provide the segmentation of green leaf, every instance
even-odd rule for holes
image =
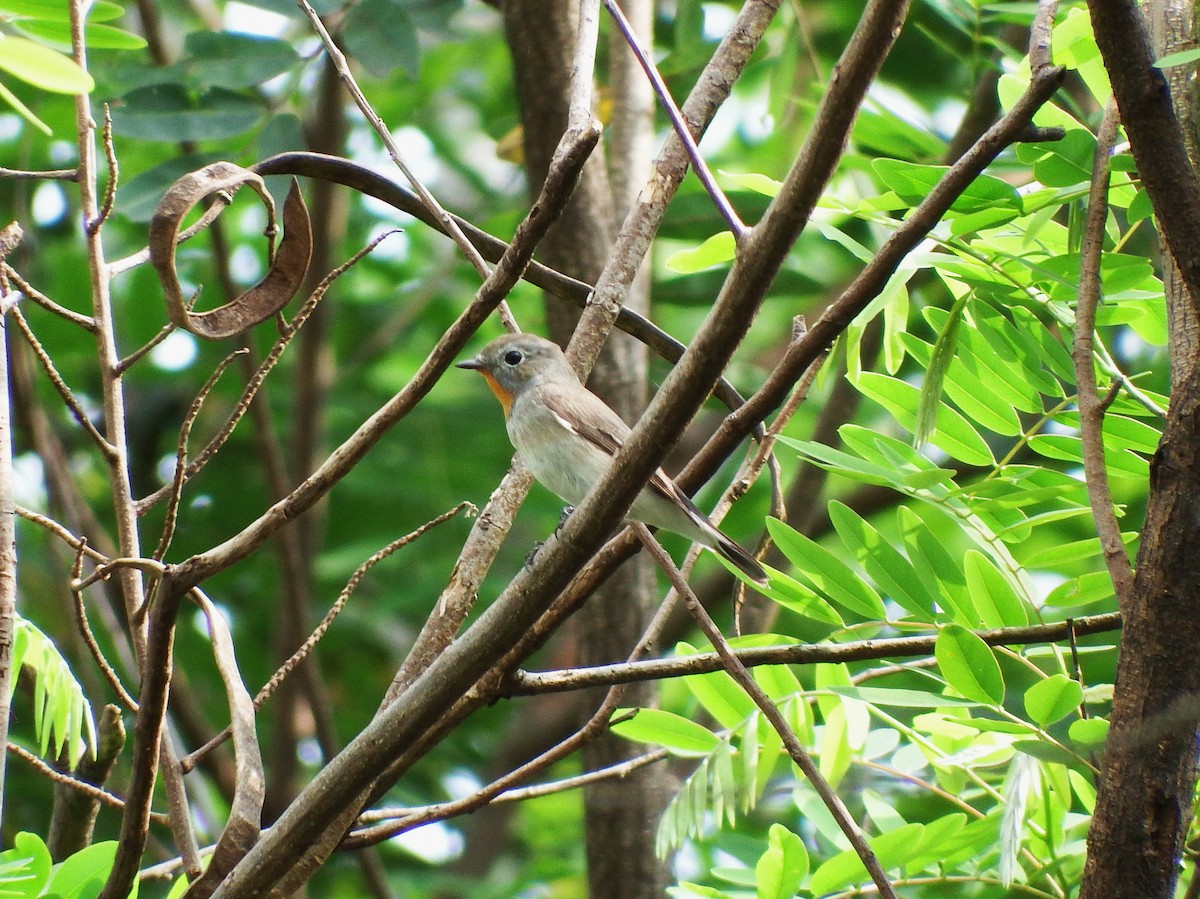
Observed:
[[[54,868],[46,888],[47,893],[66,899],[90,899],[98,893],[112,868],[117,846],[117,841],[106,841],[93,844],[75,853]]]
[[[400,67],[409,78],[416,78],[420,67],[420,46],[415,24],[401,0],[365,0],[351,8],[344,21],[342,36],[346,52],[363,65],[371,75],[382,79]]]
[[[772,198],[778,194],[782,186],[782,182],[771,178],[763,174],[753,173],[736,173],[724,170],[719,170],[720,175],[741,187]]]
[[[989,558],[976,550],[968,550],[964,557],[964,571],[969,592],[983,624],[992,628],[1023,626],[1029,623],[1025,606],[1012,585]]]
[[[970,699],[963,699],[925,691],[895,688],[855,687],[834,686],[828,689],[840,695],[860,700],[869,704],[884,707],[923,708],[938,708],[958,706],[974,706],[980,704]]]
[[[1056,744],[1039,740],[1020,740],[1012,743],[1012,748],[1017,751],[1041,761],[1073,766],[1080,764],[1080,758],[1068,750]]]
[[[45,91],[75,95],[90,92],[95,86],[91,76],[66,55],[24,38],[10,36],[0,33],[0,69]]]
[[[25,120],[47,136],[52,135],[52,129],[35,114],[14,94],[2,83],[0,83],[0,99],[7,103]]]
[[[71,17],[68,3],[51,0],[0,0],[0,13],[6,13],[15,19],[22,20],[69,22]],[[107,0],[96,0],[88,6],[87,21],[92,22],[101,22],[119,18],[126,12],[121,5]]]
[[[826,600],[804,584],[784,573],[764,564],[770,579],[768,586],[764,588],[758,588],[760,592],[786,608],[811,619],[838,627],[843,626],[844,622]]]
[[[872,166],[882,182],[910,205],[916,206],[925,199],[938,183],[949,167],[943,166],[920,165],[895,159],[879,158],[872,161]],[[1001,179],[985,174],[976,177],[963,193],[955,199],[950,208],[952,213],[967,213],[996,208],[1022,211],[1023,207],[1020,195],[1014,187]]]
[[[818,766],[821,773],[832,788],[836,789],[851,765],[852,755],[848,737],[848,723],[845,706],[840,703],[831,708],[825,715],[824,727],[821,733]]]
[[[809,887],[814,896],[834,891],[848,884],[862,882],[868,879],[867,871],[857,853],[852,849],[837,854],[819,867],[813,874]],[[925,825],[913,823],[873,838],[868,841],[884,871],[904,865],[921,844]]]
[[[264,115],[264,109],[257,101],[242,95],[218,88],[197,96],[191,95],[182,85],[172,84],[139,88],[125,95],[120,105],[113,109],[114,130],[123,135],[146,140],[176,143],[183,141],[200,141],[224,138],[242,134],[254,127]]]
[[[148,45],[145,39],[133,33],[109,25],[86,23],[84,31],[85,44],[89,50],[109,49],[128,50],[142,49]],[[55,42],[70,46],[71,31],[69,23],[30,21],[22,21],[18,27],[21,32],[44,42]]]
[[[1162,69],[1186,64],[1200,59],[1200,48],[1169,53],[1156,60],[1153,64],[1156,67]]]
[[[1043,728],[1058,721],[1079,709],[1083,696],[1082,688],[1078,682],[1061,673],[1055,673],[1033,685],[1025,692],[1024,703],[1026,711],[1032,721]]]
[[[970,465],[995,465],[995,460],[986,442],[959,412],[942,403],[938,408],[937,423],[932,442],[952,457]],[[914,432],[916,428],[916,413],[920,400],[919,388],[902,380],[871,372],[862,372],[857,380],[856,385],[862,393],[884,406],[901,425]]]
[[[828,507],[830,518],[838,534],[850,552],[891,599],[911,613],[931,620],[935,617],[933,597],[917,575],[910,562],[894,548],[889,540],[846,505],[833,500]]]
[[[961,625],[951,624],[943,628],[936,639],[935,655],[940,669],[950,686],[963,696],[984,704],[998,705],[1003,702],[1005,688],[999,665],[991,648],[978,636]]]
[[[208,31],[189,32],[185,40],[186,57],[183,63],[189,85],[199,89],[220,88],[235,90],[255,87],[297,66],[300,61],[299,55],[290,43],[282,40],[236,33]]]
[[[799,575],[804,578],[818,591],[840,605],[869,619],[882,619],[886,617],[883,603],[878,594],[849,567],[813,541],[777,519],[769,517],[766,522],[769,533],[784,554],[797,567]]]
[[[947,371],[956,354],[958,329],[965,312],[967,293],[954,302],[944,326],[939,332],[927,366],[921,390],[914,435],[914,444],[919,450],[929,442],[936,425],[938,409],[941,404],[944,383]]]
[[[720,738],[698,723],[661,709],[638,709],[633,718],[612,725],[611,730],[621,736],[634,741],[660,745],[678,756],[706,756],[712,753],[721,742]],[[621,709],[614,712],[614,717],[619,717],[633,710]]]
[[[724,728],[731,729],[741,724],[755,709],[754,703],[726,672],[718,671],[685,676],[682,680],[704,709]],[[686,643],[676,645],[676,656],[685,657],[697,654],[700,650]]]
[[[809,870],[809,856],[801,838],[780,824],[772,824],[768,833],[768,848],[759,859],[755,867],[756,899],[792,899]]]
[[[1109,720],[1102,718],[1091,718],[1074,721],[1069,727],[1068,734],[1071,740],[1089,749],[1101,746],[1106,741],[1109,729]]]
[[[953,620],[965,626],[976,625],[979,620],[969,592],[966,587],[966,579],[956,553],[951,553],[939,538],[909,506],[899,506],[897,512],[898,527],[902,535],[906,552],[917,574],[924,582],[938,585],[937,601],[940,608],[947,611]]]
[[[74,767],[81,757],[85,747],[94,747],[96,742],[94,721],[90,705],[67,663],[51,640],[29,621],[18,615],[12,661],[14,670],[24,669],[34,676],[34,725],[42,755],[47,756],[52,745],[54,758],[66,750],[70,767]],[[16,686],[16,677],[10,683],[10,698]]]
[[[736,254],[736,242],[731,232],[723,231],[709,237],[697,247],[681,250],[668,257],[665,264],[669,270],[682,274],[691,274],[732,261]]]
[[[0,853],[0,896],[28,899],[42,895],[50,876],[52,861],[49,851],[41,838],[36,834],[28,832],[18,832],[14,838],[12,848]]]

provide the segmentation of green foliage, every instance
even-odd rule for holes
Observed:
[[[782,555],[764,595],[777,615],[770,632],[733,640],[737,649],[921,635],[935,647],[925,658],[753,669],[908,896],[1007,895],[1009,881],[1052,895],[1071,895],[1082,866],[1082,839],[1095,798],[1092,758],[1104,749],[1114,656],[1111,634],[1082,639],[1077,660],[1059,646],[987,647],[975,631],[1063,620],[1115,608],[1085,488],[1071,346],[1080,259],[1078,226],[1096,142],[1091,130],[1109,89],[1082,6],[1063,8],[1054,35],[1055,60],[1074,68],[1094,103],[1064,98],[1036,121],[1066,128],[1064,140],[1016,145],[974,183],[847,332],[777,449],[786,480],[808,465],[828,474],[826,493],[788,511],[820,520],[803,532],[772,517],[764,527]],[[122,8],[104,0],[91,4],[88,29],[95,102],[111,102],[121,181],[104,237],[113,259],[140,250],[153,206],[173,179],[217,158],[248,164],[277,150],[302,148],[321,63],[291,0],[252,4],[281,16],[274,37],[214,29],[186,3],[157,3],[167,33],[183,35],[172,63],[158,67],[115,22]],[[959,107],[985,68],[1001,67],[1000,100],[1010,106],[1028,83],[1028,61],[1003,59],[1002,25],[1029,23],[1028,4],[917,3],[878,94],[858,116],[847,157],[782,272],[729,376],[745,391],[756,389],[800,314],[814,321],[946,171],[945,109]],[[783,752],[780,737],[725,672],[666,683],[662,709],[644,709],[613,728],[631,741],[667,749],[682,780],[656,835],[662,853],[687,846],[672,896],[784,897],[854,889],[866,875],[831,815]],[[347,7],[324,3],[378,110],[453,209],[497,234],[509,234],[526,201],[517,169],[490,154],[493,141],[518,123],[501,24],[486,5],[446,0],[365,0]],[[310,620],[317,618],[366,555],[464,498],[482,501],[510,460],[499,411],[475,384],[452,374],[335,490],[314,529]],[[1149,468],[1167,401],[1165,300],[1154,257],[1153,213],[1127,152],[1114,157],[1094,364],[1102,393],[1119,388],[1104,420],[1104,458],[1128,550],[1137,553]],[[410,226],[333,285],[324,346],[336,375],[318,442],[333,447],[403,385],[478,283],[427,228]],[[739,125],[706,137],[704,150],[748,223],[777,192],[857,7],[784,5],[770,40],[734,95]],[[339,736],[353,735],[369,717],[451,572],[467,526],[457,522],[369,574],[316,652]],[[431,896],[452,888],[480,897],[579,892],[579,801],[527,803],[490,875],[471,880],[389,843],[379,850],[405,895]],[[38,127],[68,135],[74,114],[61,90],[90,90],[64,54],[66,0],[0,0],[2,96]],[[653,265],[655,320],[685,342],[707,311],[736,244],[690,181],[672,206]],[[34,677],[33,733],[43,755],[78,757],[94,741],[90,708],[67,663],[74,624],[42,602],[18,628],[17,658]],[[135,491],[142,497],[161,485],[183,412],[227,347],[185,343],[191,362],[151,357],[128,371]],[[183,495],[185,521],[168,562],[224,541],[275,501],[262,478],[262,445],[243,427]],[[277,557],[264,551],[209,586],[231,619],[247,684],[256,689],[288,651],[280,626],[291,621]],[[414,805],[443,801],[466,779],[484,781],[524,722],[511,704],[482,711],[409,774],[388,800]],[[43,184],[66,199],[69,211],[38,229],[38,252],[19,267],[43,293],[82,312],[85,265],[68,192]],[[687,2],[659,10],[657,45],[673,91],[682,97],[715,43],[707,25],[725,6]],[[28,304],[30,321],[68,383],[94,408],[98,390],[92,339]],[[144,266],[112,282],[123,354],[151,340],[164,322],[156,282]],[[557,519],[558,503],[535,490],[479,595],[487,603]],[[40,839],[21,833],[0,857],[0,893],[45,895],[52,870]],[[260,412],[290,454],[293,422],[304,415],[302,355],[289,353]],[[238,282],[266,265],[260,215],[235,203],[222,220]],[[331,264],[339,263],[398,216],[359,198],[349,203]],[[84,500],[106,510],[105,461],[72,431],[65,449]],[[56,554],[22,522],[22,589],[52,597]],[[216,683],[204,630],[185,624],[176,636],[177,669],[194,685]],[[55,875],[54,893],[89,896],[112,855],[103,842]],[[858,400],[831,441],[811,440],[815,421],[842,366]],[[2,165],[61,168],[62,143],[0,136]],[[211,237],[199,236],[179,253],[189,286],[222,282]],[[289,731],[268,702],[259,729],[270,757],[301,757],[300,780],[316,770],[310,745],[271,746]],[[25,780],[5,794],[10,821],[44,823],[46,785]],[[239,395],[236,377],[218,383],[194,429],[194,445],[215,431]],[[748,545],[766,512],[765,489],[756,487],[734,513],[729,531]],[[360,895],[358,875],[334,862],[313,885],[318,895]],[[523,328],[540,329],[541,303],[525,285],[509,298]],[[229,720],[213,690],[196,690],[206,737]],[[346,151],[371,162],[376,142],[352,115]],[[143,518],[149,534],[163,521],[159,506]],[[100,836],[114,836],[116,817],[104,811]],[[42,383],[36,396],[57,410],[57,397]],[[27,200],[0,181],[15,209]],[[274,334],[251,335],[260,353]],[[679,641],[679,657],[702,649]]]
[[[65,751],[70,766],[74,767],[82,756],[85,746],[94,753],[96,743],[95,724],[91,706],[68,664],[52,640],[25,618],[17,615],[12,656],[13,671],[27,671],[33,678],[34,728],[41,756],[57,760]],[[15,676],[10,683],[9,704],[18,684]]]
[[[856,810],[886,871],[920,895],[941,895],[950,879],[974,881],[978,895],[1001,895],[1014,881],[1048,893],[1073,889],[1082,868],[1083,836],[1095,797],[1091,761],[1108,733],[1103,714],[1113,657],[1111,637],[1095,640],[1090,679],[1081,685],[1065,652],[1052,646],[996,651],[974,632],[1050,621],[1115,607],[1083,479],[1072,340],[1080,263],[1076,215],[1090,175],[1096,138],[1071,110],[1047,107],[1037,123],[1068,128],[1061,141],[1019,145],[962,196],[920,251],[910,257],[854,329],[859,334],[871,317],[883,320],[882,371],[861,360],[853,343],[846,345],[847,378],[869,404],[857,419],[840,427],[838,446],[785,436],[779,442],[832,476],[828,534],[816,539],[769,519],[768,532],[788,562],[764,594],[783,608],[820,624],[832,645],[878,634],[935,634],[934,666],[893,672],[878,686],[859,685],[872,669],[828,665],[794,672],[788,708],[808,708],[802,739],[834,786],[856,778]],[[1159,355],[1166,336],[1162,282],[1138,247],[1147,213],[1129,165],[1118,155],[1113,164],[1094,357],[1101,393],[1115,389],[1103,426],[1103,458],[1130,556],[1135,553],[1151,458],[1161,438],[1163,373]],[[718,880],[756,887],[759,895],[818,895],[854,887],[868,879],[860,860],[794,769],[772,767],[773,782],[790,785],[795,801],[760,839],[759,861],[719,871],[678,895],[735,895],[716,888]],[[778,741],[748,742],[748,721],[766,736],[729,681],[685,679],[698,711],[718,722],[723,740],[701,762],[666,816],[659,840],[665,849],[685,838],[728,846],[735,822],[703,810],[730,806],[722,797],[759,797],[763,753],[781,754]],[[857,261],[866,263],[895,223],[934,189],[945,168],[917,158],[870,158],[875,192],[834,191],[822,199],[821,233]],[[1056,59],[1077,67],[1102,106],[1108,90],[1084,14],[1070,9],[1055,30]],[[777,892],[783,862],[782,833],[801,820],[806,873]],[[713,240],[671,256],[670,266],[683,273],[725,260]],[[894,501],[869,514],[851,505],[855,486],[889,489]],[[1002,81],[1002,99],[1009,104],[1022,88],[1027,67]],[[739,185],[771,192],[771,178],[742,174]],[[760,805],[737,831],[770,821]],[[887,111],[878,111],[870,126],[887,127]],[[795,631],[811,640],[811,623]]]
[[[33,899],[37,897],[53,897],[57,899],[95,899],[99,894],[113,862],[117,844],[112,841],[97,843],[84,848],[58,864],[52,864],[49,851],[40,837],[30,832],[20,832],[15,835],[13,848],[0,853],[0,895],[22,899]],[[127,899],[136,899],[139,891],[136,884]]]

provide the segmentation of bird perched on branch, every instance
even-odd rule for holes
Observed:
[[[479,372],[503,406],[509,438],[535,479],[569,504],[577,505],[608,468],[630,431],[629,426],[603,401],[582,384],[560,348],[545,338],[523,333],[503,336],[489,343],[472,359],[458,363],[458,367]],[[766,584],[766,573],[756,560],[717,529],[660,467],[634,501],[626,518],[684,536],[719,554],[754,581]]]

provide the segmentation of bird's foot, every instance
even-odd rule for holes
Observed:
[[[524,561],[524,565],[526,569],[532,568],[537,555],[545,543],[540,541],[534,544],[526,556]]]
[[[564,507],[554,532],[555,536],[558,536],[564,527],[571,513],[574,511],[575,507],[570,505]]]

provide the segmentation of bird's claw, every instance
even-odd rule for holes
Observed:
[[[575,507],[570,505],[564,507],[554,532],[555,536],[558,536],[564,527],[571,513],[574,511]]]
[[[532,568],[535,560],[538,553],[544,545],[544,542],[539,541],[535,543],[527,554],[524,561],[524,565],[526,569]]]

